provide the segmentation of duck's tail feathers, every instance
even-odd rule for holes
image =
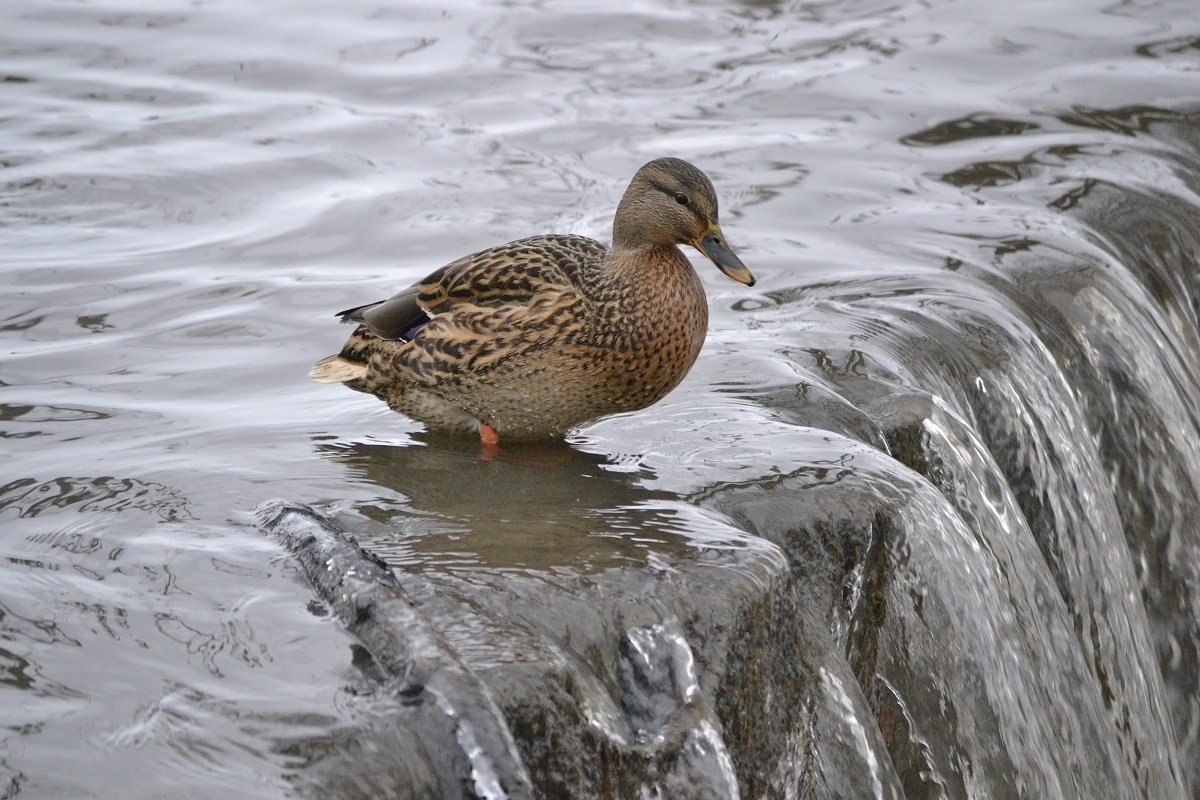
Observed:
[[[318,361],[309,372],[309,377],[317,382],[330,383],[343,383],[365,377],[368,371],[368,364],[349,360],[340,355],[333,355]]]

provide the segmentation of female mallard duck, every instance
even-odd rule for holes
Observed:
[[[458,259],[389,299],[341,312],[342,321],[360,323],[339,354],[320,360],[309,374],[319,382],[339,382],[381,398],[394,410],[425,423],[429,430],[476,433],[491,446],[502,437],[527,439],[561,435],[576,424],[609,414],[647,407],[662,398],[681,381],[698,356],[707,331],[707,303],[700,280],[677,245],[689,243],[731,278],[750,287],[755,280],[727,245],[718,223],[718,203],[712,183],[699,169],[681,159],[665,158],[650,162],[637,171],[616,210],[611,248],[579,235],[544,235],[519,240]]]

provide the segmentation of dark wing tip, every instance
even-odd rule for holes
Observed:
[[[361,323],[365,321],[364,312],[368,309],[380,304],[376,302],[336,312],[335,316],[340,318],[340,321],[344,323]]]
[[[430,319],[430,314],[419,305],[415,286],[388,299],[340,311],[336,315],[342,322],[364,325],[373,335],[385,339],[409,341]]]

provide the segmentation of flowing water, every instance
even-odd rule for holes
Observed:
[[[1200,798],[1200,16],[1193,0],[923,0],[537,2],[158,2],[7,0],[0,8],[0,439],[0,798],[427,797]],[[560,446],[510,448],[486,460],[475,443],[435,440],[370,397],[306,381],[308,365],[341,345],[332,311],[382,297],[464,252],[538,232],[578,232],[606,240],[614,206],[634,169],[660,154],[689,158],[714,178],[729,239],[760,282],[747,290],[696,260],[713,308],[709,342],[687,381],[655,408],[583,426]],[[345,533],[388,562],[391,573],[353,547]]]

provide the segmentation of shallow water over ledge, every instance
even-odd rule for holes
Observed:
[[[1,797],[541,796],[748,797],[1200,797],[1200,288],[1199,24],[1187,3],[790,3],[481,4],[157,4],[152,12],[112,3],[47,4],[7,3],[0,41],[0,220],[5,358],[0,369],[0,432],[10,459],[0,486]],[[688,381],[656,408],[587,425],[562,446],[513,448],[484,461],[475,445],[430,438],[371,399],[304,380],[309,364],[341,343],[331,311],[381,296],[470,249],[545,230],[606,236],[618,193],[640,162],[665,153],[692,159],[715,179],[726,232],[760,282],[748,292],[698,262],[712,305],[711,337]],[[316,584],[369,575],[359,599],[316,599],[303,559],[329,546],[344,569],[312,571]],[[392,580],[338,539],[343,530],[392,565]]]

